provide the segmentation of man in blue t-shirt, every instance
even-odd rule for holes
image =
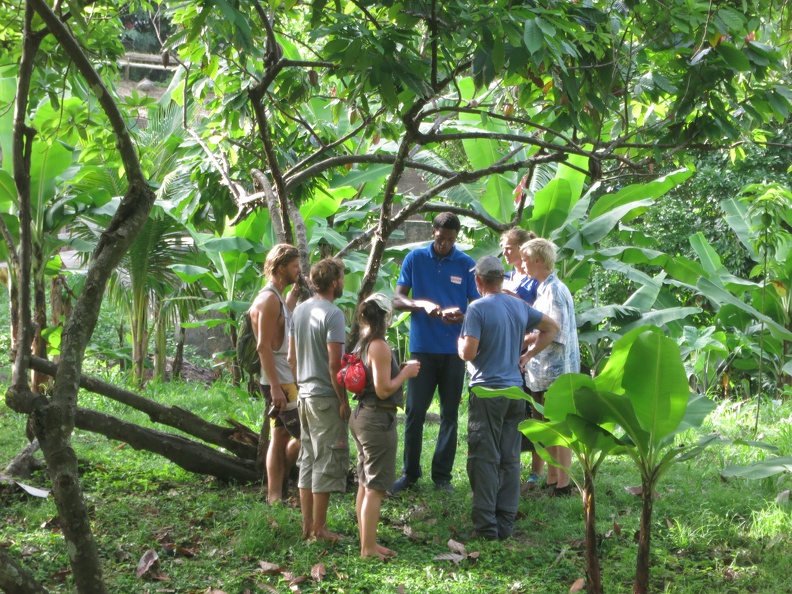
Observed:
[[[441,419],[439,433],[432,463],[431,477],[437,489],[451,490],[451,475],[456,451],[458,412],[464,380],[464,364],[457,355],[457,341],[461,324],[469,302],[479,297],[472,272],[475,261],[454,246],[461,224],[453,213],[443,212],[433,220],[434,242],[427,247],[415,249],[407,255],[402,266],[393,301],[394,309],[411,311],[410,334],[410,349],[412,357],[421,362],[421,374],[409,380],[407,394],[403,475],[395,481],[392,492],[397,493],[414,485],[422,475],[420,463],[425,417],[437,389],[439,395]]]
[[[502,540],[511,536],[518,507],[520,488],[520,453],[521,435],[517,427],[524,418],[525,404],[523,400],[513,400],[501,397],[483,399],[476,396],[476,387],[505,388],[522,386],[521,368],[532,357],[549,345],[558,332],[558,325],[550,318],[525,303],[502,292],[504,270],[499,258],[485,255],[475,266],[475,282],[482,297],[470,305],[462,326],[458,346],[459,357],[467,362],[471,378],[468,420],[468,455],[467,470],[473,492],[472,519],[475,530],[480,537],[492,540]],[[521,356],[527,332],[539,330],[531,347]]]

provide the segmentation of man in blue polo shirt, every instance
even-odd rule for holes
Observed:
[[[457,354],[457,343],[468,302],[479,297],[472,270],[475,264],[471,258],[457,249],[454,245],[461,226],[458,218],[453,213],[443,212],[433,220],[433,243],[427,247],[415,249],[407,255],[402,266],[393,301],[394,309],[411,311],[410,336],[411,356],[421,362],[421,374],[409,380],[407,394],[403,475],[395,482],[392,490],[394,494],[413,486],[422,475],[420,464],[425,417],[436,390],[439,394],[441,417],[439,433],[432,463],[431,477],[437,489],[451,490],[451,476],[457,445],[457,423],[465,370],[464,364]]]

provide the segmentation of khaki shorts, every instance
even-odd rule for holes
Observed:
[[[395,481],[396,456],[398,444],[396,416],[396,409],[390,410],[377,407],[359,405],[352,413],[349,425],[358,452],[357,461],[357,471],[359,484],[367,488],[384,492],[391,489]]]
[[[339,402],[334,394],[332,397],[318,397],[300,398],[299,410],[301,429],[301,445],[299,459],[300,473],[298,483],[299,489],[307,489],[315,493],[345,492],[349,465],[349,451],[347,423],[339,416]]]
[[[298,394],[298,389],[296,383],[290,383],[286,384],[280,384],[288,402],[293,402],[297,400]],[[266,414],[272,406],[271,387],[270,385],[259,384],[260,391],[265,400],[266,405],[264,413]],[[270,417],[270,423],[273,428],[284,427],[284,424],[279,415],[274,417]]]

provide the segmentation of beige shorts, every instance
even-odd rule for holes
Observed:
[[[300,399],[299,409],[301,429],[301,445],[299,459],[300,473],[298,483],[299,489],[308,489],[315,493],[345,492],[349,465],[349,451],[347,422],[341,419],[339,412],[339,402],[334,394],[332,397],[312,397]]]
[[[396,409],[389,410],[379,407],[359,405],[352,413],[350,420],[350,429],[358,451],[357,464],[357,471],[359,484],[367,488],[382,492],[389,491],[392,487],[396,478],[395,472],[398,443],[396,415]]]

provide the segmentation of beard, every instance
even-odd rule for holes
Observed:
[[[343,295],[343,286],[339,285],[336,285],[333,295],[335,300],[336,299],[341,298]]]

